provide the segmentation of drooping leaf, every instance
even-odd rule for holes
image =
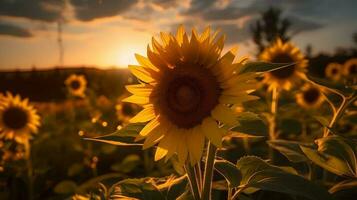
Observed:
[[[277,63],[259,62],[248,62],[240,68],[238,73],[240,74],[250,72],[266,72],[275,70],[280,69],[286,67],[290,67],[295,64],[293,63]]]
[[[54,192],[56,192],[58,194],[67,194],[74,193],[77,187],[77,185],[74,181],[68,180],[64,180],[57,184],[54,188]]]
[[[111,166],[111,169],[115,171],[126,173],[130,172],[140,164],[141,160],[139,156],[135,154],[132,154],[127,156],[119,163],[115,164]]]
[[[236,132],[241,133],[252,136],[253,137],[262,137],[267,135],[268,133],[268,128],[263,121],[257,114],[250,112],[244,112],[239,114],[238,119],[239,124],[236,126],[230,129],[230,130],[233,135]]]
[[[357,177],[356,167],[357,165],[356,151],[356,147],[353,143],[349,143],[348,141],[341,137],[337,136],[331,136],[323,138],[316,140],[318,148],[317,149],[309,147],[300,146],[301,149],[308,158],[313,162],[323,168],[335,174],[342,176]]]
[[[216,160],[214,164],[214,168],[227,180],[229,188],[230,187],[238,187],[240,184],[241,178],[241,174],[237,167],[232,163],[228,161],[224,160]]]
[[[308,161],[308,159],[305,155],[303,151],[301,150],[300,145],[308,145],[303,143],[293,141],[283,140],[270,140],[266,142],[270,145],[268,146],[270,146],[278,151],[286,157],[289,161],[297,163],[300,162],[304,162]]]
[[[248,188],[258,188],[264,190],[286,193],[295,196],[302,196],[312,200],[331,199],[330,195],[325,189],[302,177],[294,174],[289,173],[283,170],[276,166],[271,165],[259,158],[254,156],[248,156],[240,159],[237,163],[237,168],[241,171],[242,175],[241,187]]]
[[[113,135],[116,135],[126,137],[136,137],[143,128],[145,127],[146,123],[132,123],[127,125],[121,129],[113,133]]]

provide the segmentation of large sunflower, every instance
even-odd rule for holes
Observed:
[[[29,104],[28,99],[22,100],[19,95],[14,96],[10,93],[8,93],[1,99],[0,106],[0,138],[9,139],[13,139],[19,143],[23,143],[31,138],[31,133],[37,133],[38,127],[40,124],[40,119],[38,115],[36,110]]]
[[[71,74],[65,81],[65,83],[71,95],[72,94],[73,96],[84,97],[85,95],[85,93],[87,82],[84,76],[82,75]]]
[[[235,56],[235,50],[231,50],[221,57],[221,53],[224,43],[224,35],[217,38],[217,32],[210,34],[210,28],[206,28],[203,33],[199,36],[194,29],[190,38],[181,25],[174,36],[169,33],[161,33],[161,43],[152,37],[152,47],[148,46],[147,51],[148,58],[138,55],[136,57],[140,66],[128,66],[132,73],[140,80],[141,84],[127,86],[127,90],[134,94],[123,101],[144,105],[144,109],[129,121],[133,122],[149,122],[141,131],[137,140],[146,138],[143,148],[147,148],[159,143],[155,155],[155,161],[166,156],[166,161],[176,152],[181,163],[189,159],[192,165],[200,160],[204,146],[205,137],[217,147],[221,146],[222,138],[228,131],[221,128],[222,124],[234,124],[236,119],[235,112],[228,106],[257,98],[248,94],[256,88],[255,73],[249,73],[240,75],[234,71],[242,65],[243,61],[233,64]]]
[[[279,88],[283,89],[288,90],[292,87],[293,83],[299,80],[299,78],[304,76],[308,62],[305,58],[301,51],[295,46],[289,42],[282,43],[281,39],[277,39],[275,43],[271,46],[265,49],[260,55],[260,59],[264,61],[275,63],[296,63],[293,65],[280,69],[269,72],[265,74],[263,82],[269,85],[269,90],[272,90],[274,88]]]
[[[324,96],[319,88],[310,84],[306,84],[302,87],[301,92],[299,92],[296,96],[296,100],[299,105],[303,107],[308,109],[313,108],[317,108],[322,104],[324,100]]]
[[[325,73],[326,77],[331,79],[335,81],[337,81],[341,78],[342,72],[342,68],[343,66],[341,64],[337,63],[330,63],[326,66],[325,71]]]

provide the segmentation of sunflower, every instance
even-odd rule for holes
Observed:
[[[1,99],[0,106],[0,138],[9,139],[13,139],[19,143],[23,143],[27,141],[27,140],[31,138],[31,133],[37,133],[40,123],[40,119],[38,115],[36,110],[29,104],[28,99],[22,100],[19,95],[14,96],[10,93],[8,93]]]
[[[233,64],[236,49],[232,49],[221,57],[225,35],[218,36],[218,31],[211,35],[209,26],[200,36],[194,28],[190,38],[184,29],[181,25],[175,36],[170,33],[161,33],[161,43],[152,37],[152,47],[148,46],[147,51],[148,58],[135,54],[140,66],[129,66],[130,71],[141,81],[140,85],[127,85],[126,89],[134,95],[123,100],[141,105],[145,108],[131,119],[130,123],[148,122],[139,134],[136,140],[146,139],[142,148],[148,148],[158,143],[155,155],[155,161],[164,157],[167,161],[173,154],[177,153],[180,164],[189,161],[192,165],[200,161],[206,137],[214,146],[221,147],[222,137],[229,131],[222,128],[222,124],[236,124],[236,113],[229,105],[241,103],[245,101],[256,99],[257,97],[248,95],[257,87],[255,79],[257,75],[254,73],[238,74],[236,69],[242,66],[243,60]]]
[[[120,99],[119,97],[118,104],[115,106],[116,112],[117,117],[121,124],[127,124],[132,117],[135,116],[135,115],[139,109],[139,107],[138,105],[126,102],[122,102],[123,97],[121,97]],[[123,95],[126,97],[127,97],[127,95]]]
[[[301,92],[299,92],[296,96],[296,100],[299,105],[303,107],[308,109],[313,108],[318,108],[324,101],[324,96],[319,88],[310,84],[306,84],[302,87]]]
[[[343,69],[343,75],[345,75],[347,79],[353,81],[351,82],[356,83],[357,81],[357,58],[352,58],[354,59],[351,59],[345,62]]]
[[[84,97],[85,95],[85,93],[87,82],[84,76],[82,75],[71,74],[65,81],[65,83],[71,95],[79,97]]]
[[[260,59],[264,61],[275,63],[295,63],[294,65],[280,69],[269,72],[264,75],[263,83],[269,85],[269,91],[275,88],[279,88],[283,89],[288,90],[292,87],[293,83],[299,80],[299,77],[303,77],[307,67],[308,61],[297,47],[292,44],[293,43],[287,42],[283,43],[281,39],[277,39],[275,43],[271,46],[265,49],[260,55]]]
[[[325,71],[325,73],[326,77],[327,77],[335,81],[338,81],[341,77],[341,75],[342,71],[341,71],[343,66],[341,64],[337,63],[330,63],[326,66]]]

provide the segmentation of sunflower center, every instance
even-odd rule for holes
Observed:
[[[314,88],[311,88],[309,89],[303,93],[303,97],[305,102],[309,103],[313,103],[317,101],[320,95],[320,91],[318,89]]]
[[[286,79],[290,77],[294,74],[295,70],[295,65],[290,66],[286,67],[276,70],[275,70],[269,73],[273,76],[280,79]],[[271,62],[276,63],[293,63],[294,61],[291,57],[290,55],[283,53],[279,53],[281,54],[278,54],[272,58]]]
[[[4,111],[3,116],[3,121],[6,126],[12,129],[20,129],[24,127],[25,127],[28,121],[28,117],[27,113],[23,110],[19,108],[15,107],[12,107]]]
[[[337,74],[338,73],[338,69],[334,68],[333,68],[331,72],[333,73],[331,74]]]
[[[155,106],[163,116],[167,118],[170,122],[174,124],[179,128],[189,129],[201,123],[203,119],[210,115],[212,109],[217,105],[221,90],[215,76],[214,76],[210,70],[202,66],[178,66],[168,71],[159,82],[157,88],[158,96],[157,94],[158,99]]]
[[[348,71],[350,76],[351,75],[356,74],[357,72],[357,65],[356,64],[354,64],[351,66],[350,67]]]
[[[80,82],[78,80],[75,80],[71,81],[70,85],[72,89],[76,90],[80,88]]]

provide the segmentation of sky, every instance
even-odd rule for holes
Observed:
[[[226,35],[226,49],[238,45],[240,50],[238,56],[250,56],[255,55],[256,49],[251,39],[250,26],[258,20],[262,12],[273,6],[281,9],[283,17],[288,19],[292,22],[291,32],[294,36],[291,41],[303,50],[310,43],[315,52],[321,52],[332,53],[336,47],[352,47],[352,34],[357,31],[357,0],[209,0],[0,0],[0,70],[31,69],[50,68],[56,66],[94,66],[104,68],[125,67],[129,64],[136,64],[134,53],[145,55],[146,48],[150,41],[152,36],[157,36],[160,31],[174,32],[178,25],[183,24],[188,29],[194,27],[200,30],[207,26],[214,28],[220,28]]]

